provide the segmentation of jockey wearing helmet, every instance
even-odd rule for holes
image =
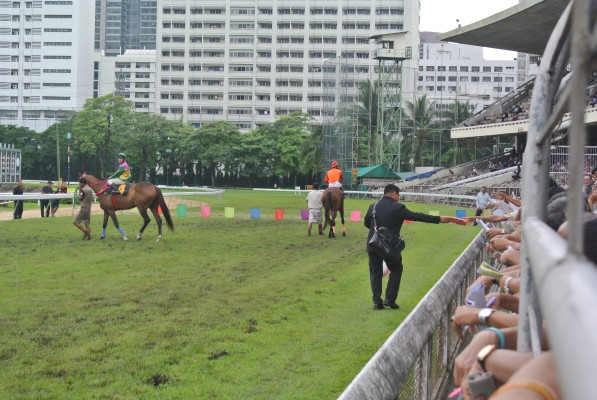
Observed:
[[[338,161],[332,161],[331,165],[331,169],[327,172],[324,179],[327,184],[328,182],[328,187],[342,188],[342,184],[343,178],[342,171],[338,167]]]
[[[118,167],[117,171],[108,178],[108,184],[112,186],[115,190],[120,185],[124,184],[129,181],[132,177],[129,166],[126,161],[126,156],[124,153],[120,153],[117,155],[118,163]]]

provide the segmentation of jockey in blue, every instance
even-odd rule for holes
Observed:
[[[124,153],[120,153],[117,155],[118,161],[118,167],[117,171],[108,178],[108,183],[113,189],[113,193],[117,192],[118,186],[126,183],[131,180],[132,176],[130,170],[130,168],[126,161],[126,156]]]

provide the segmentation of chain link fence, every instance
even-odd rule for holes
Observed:
[[[486,256],[484,243],[486,237],[481,231],[472,242],[383,345],[346,389],[339,398],[343,400],[388,399],[422,400],[433,399],[445,399],[453,384],[451,374],[451,367],[456,356],[464,344],[458,338],[451,328],[451,318],[457,306],[464,303],[466,288],[477,278],[477,268]]]

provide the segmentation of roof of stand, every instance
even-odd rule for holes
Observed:
[[[440,34],[440,40],[464,44],[542,55],[551,34],[559,18],[568,4],[568,0],[522,0],[519,4],[477,22]]]

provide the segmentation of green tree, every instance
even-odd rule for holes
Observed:
[[[403,132],[405,136],[404,144],[403,148],[414,162],[421,166],[425,165],[425,147],[432,133],[437,129],[438,125],[436,120],[435,103],[427,100],[426,95],[412,102],[407,101],[405,109],[403,113]]]
[[[158,163],[158,152],[161,139],[164,135],[168,135],[170,122],[163,116],[150,113],[133,113],[131,117],[131,128],[128,135],[124,136],[123,147],[127,150],[128,163],[132,166],[136,166],[133,170],[133,176],[140,181],[146,180],[150,174],[149,171],[155,169]]]
[[[273,140],[265,135],[261,130],[257,129],[242,135],[241,140],[240,150],[238,154],[239,162],[239,176],[248,178],[248,186],[251,188],[258,178],[269,177],[272,173],[271,164],[267,161],[271,156],[271,150],[273,146]]]
[[[98,157],[101,176],[106,176],[106,161],[114,159],[114,150],[120,150],[119,145],[124,142],[124,137],[129,131],[133,117],[133,106],[132,102],[114,94],[108,94],[103,96],[86,100],[83,110],[76,114],[74,125],[74,141],[80,149],[81,153],[91,158]]]
[[[67,180],[68,152],[68,142],[66,138],[67,131],[72,133],[74,119],[76,114],[72,113],[69,117],[52,125],[41,134],[40,142],[41,146],[38,159],[46,165],[51,172],[50,176]],[[75,182],[78,177],[76,173],[81,171],[78,161],[79,157],[76,157],[78,150],[71,140],[71,171],[70,180]],[[57,161],[57,145],[59,149],[60,160]],[[58,170],[60,170],[60,176],[58,176]],[[58,168],[58,162],[60,163],[60,168]]]
[[[296,185],[297,176],[300,172],[303,164],[302,155],[305,140],[309,135],[310,129],[309,122],[311,118],[308,114],[295,112],[287,116],[283,116],[274,122],[259,129],[271,144],[271,149],[266,149],[266,154],[268,158],[273,172],[275,176],[284,177]]]
[[[234,125],[225,121],[215,121],[204,125],[186,138],[183,143],[192,154],[195,154],[205,169],[210,178],[212,187],[216,185],[218,172],[223,171],[224,173],[229,172],[235,167],[236,154],[238,154],[241,141],[239,129]]]
[[[168,169],[172,173],[178,169],[181,181],[179,184],[188,184],[194,182],[195,172],[195,165],[199,160],[198,155],[185,145],[190,137],[195,134],[196,130],[192,125],[179,121],[169,120],[166,128],[170,138],[172,152]]]
[[[301,158],[303,163],[301,169],[302,173],[309,176],[318,176],[323,170],[323,127],[320,125],[312,125],[309,137],[304,141]]]
[[[38,157],[41,146],[41,135],[36,132],[25,127],[20,127],[13,125],[0,125],[0,143],[14,145],[14,148],[21,150],[21,175],[24,177],[43,177],[44,171],[40,170],[41,166],[38,162]]]
[[[442,127],[448,130],[459,125],[473,116],[472,115],[470,102],[460,102],[456,100],[441,114],[443,126]],[[460,140],[454,140],[449,148],[446,149],[447,157],[452,156],[453,164],[458,164],[459,159],[462,162],[472,160],[475,156],[469,153],[468,149],[473,149],[474,144],[465,138]]]
[[[359,92],[359,103],[357,106],[357,110],[359,129],[359,136],[364,135],[366,138],[367,146],[363,148],[363,146],[359,146],[359,159],[368,159],[368,164],[374,162],[376,156],[375,152],[377,148],[378,134],[378,93],[377,84],[368,80],[361,85]],[[361,154],[364,149],[368,149],[368,154]]]

